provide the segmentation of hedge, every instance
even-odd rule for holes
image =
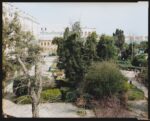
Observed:
[[[41,94],[40,102],[43,102],[41,103],[46,102],[57,102],[61,101],[62,95],[61,91],[58,89],[48,89],[41,92]],[[21,104],[31,104],[32,101],[30,96],[24,95],[25,96],[21,96],[17,98],[15,102]]]

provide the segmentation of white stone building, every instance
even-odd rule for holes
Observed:
[[[52,44],[52,39],[53,41],[54,37],[63,37],[63,34],[66,27],[61,27],[57,26],[53,27],[55,26],[52,27],[48,26],[50,27],[46,26],[42,26],[40,29],[39,38],[39,44],[41,48],[42,46],[43,51],[43,55],[48,55],[54,53],[58,52],[57,51],[57,45]],[[94,28],[83,27],[81,28],[82,30],[81,36],[84,38],[85,38],[90,34],[95,31],[97,30]],[[69,28],[71,28],[70,26]]]
[[[82,29],[82,37],[86,37],[85,38],[90,34],[95,31],[96,33],[96,28],[93,28],[84,27],[80,28]]]
[[[38,39],[39,33],[39,25],[40,25],[35,17],[32,16],[24,11],[20,10],[20,9],[13,5],[13,3],[5,2],[2,3],[3,11],[4,13],[5,11],[5,17],[7,17],[10,22],[14,17],[15,13],[17,12],[19,19],[20,22],[22,27],[22,30],[26,31],[30,31],[35,37],[35,39]],[[3,16],[4,18],[4,15]]]
[[[139,43],[143,41],[148,41],[148,36],[139,36],[131,35],[127,35],[129,36],[125,36],[125,42],[129,43],[136,42],[134,43]]]
[[[7,2],[3,2],[2,4],[3,10],[2,8],[3,12],[2,16],[3,18],[3,24],[5,21],[4,17],[7,18],[8,22],[11,22],[13,19],[15,15],[16,12],[18,15],[19,21],[21,25],[22,29],[22,31],[26,31],[25,32],[27,31],[31,32],[34,36],[35,41],[38,43],[39,35],[39,26],[40,24],[38,23],[36,18],[30,15],[24,11],[20,10],[20,9],[13,5],[13,3]],[[9,46],[9,48],[7,47],[5,51],[6,55],[7,54],[12,51],[14,50],[13,45],[11,49]]]

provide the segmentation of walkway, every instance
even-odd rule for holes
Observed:
[[[135,80],[135,76],[137,73],[133,71],[129,71],[121,70],[122,74],[128,78],[130,80],[132,80],[132,84],[134,85],[138,88],[144,92],[144,95],[147,99],[148,97],[148,90],[143,84],[138,82],[138,81]]]
[[[70,118],[68,117],[75,118],[81,118],[81,116],[77,114],[77,111],[80,109],[70,103],[43,103],[45,104],[40,104],[39,109],[40,109],[39,112],[40,117],[55,118]],[[31,106],[30,104],[21,105],[17,104],[14,103],[8,100],[4,99],[3,100],[3,110],[5,114],[16,117],[32,117]],[[87,118],[90,117],[95,117],[94,112],[90,110],[86,110],[86,114],[87,113],[85,117]]]
[[[146,100],[141,100],[135,101],[137,100],[133,101],[128,101],[128,104],[131,111],[134,112],[135,117],[139,119],[144,119],[142,118],[147,119],[148,117],[148,101]]]

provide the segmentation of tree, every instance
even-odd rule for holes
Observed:
[[[132,43],[128,43],[130,44],[125,43],[124,46],[124,47],[121,52],[121,59],[126,59],[124,60],[128,59],[132,59],[137,55],[139,50],[140,50],[141,46],[141,45],[134,42]]]
[[[97,56],[96,49],[97,44],[96,39],[97,41],[97,36],[96,32],[92,32],[91,35],[88,36],[85,43],[85,56],[86,54],[85,59],[86,59],[88,63],[86,64],[91,64],[92,61],[93,63],[93,61],[96,57]]]
[[[127,51],[128,54],[131,59],[133,59],[136,55],[138,52],[138,44],[134,42],[135,43],[130,43],[129,46],[126,51]]]
[[[66,77],[72,85],[73,86],[76,88],[78,87],[80,82],[84,79],[84,76],[86,71],[86,67],[87,67],[84,55],[85,50],[84,49],[84,45],[81,36],[81,29],[80,24],[79,22],[75,22],[72,26],[71,30],[68,29],[70,28],[66,28],[64,34],[63,39],[57,44],[58,46],[58,50],[57,50],[59,58],[58,60],[58,64],[57,65],[59,69],[64,69]]]
[[[126,43],[124,43],[123,50],[122,48],[121,54],[119,58],[119,59],[123,60],[127,60],[128,56],[127,52],[128,44]]]
[[[7,28],[6,26],[4,22],[3,35],[4,35],[3,38],[4,43],[3,45],[4,49],[6,45],[5,43],[7,42],[7,49],[5,49],[4,52],[5,60],[8,63],[10,63],[10,65],[12,68],[12,69],[14,72],[18,70],[19,68],[19,71],[23,71],[26,78],[28,88],[28,92],[32,99],[32,111],[33,117],[39,117],[39,112],[38,108],[40,96],[40,94],[42,90],[42,84],[41,75],[39,71],[39,67],[41,62],[40,52],[41,50],[38,45],[32,44],[34,43],[33,41],[34,37],[33,36],[30,32],[26,32],[22,30],[21,25],[18,18],[18,14],[16,12],[15,15],[12,21],[10,21],[10,22]],[[29,71],[34,64],[35,66],[35,75],[33,76],[32,77],[29,73]],[[5,51],[5,50],[9,49],[11,51],[7,52]],[[9,31],[6,31],[6,27],[7,29],[8,28]],[[4,66],[6,66],[5,64]],[[13,49],[11,50],[10,49]]]
[[[2,18],[3,22],[2,20],[3,23],[2,36],[3,34],[2,38],[3,42],[2,43],[2,64],[3,62],[2,71],[2,76],[3,80],[2,85],[2,91],[4,97],[4,95],[5,83],[7,79],[8,75],[7,71],[10,70],[11,70],[11,68],[7,62],[6,59],[6,48],[8,45],[8,41],[10,33],[9,24],[7,16],[6,18],[6,13],[7,12],[3,11],[3,20]]]
[[[124,31],[122,30],[116,29],[115,33],[113,33],[113,36],[115,40],[115,44],[120,50],[120,52],[123,48],[123,44],[124,46],[125,40]]]
[[[148,63],[148,59],[147,59],[145,54],[139,54],[141,55],[136,55],[132,60],[132,65],[137,66],[141,66],[144,67],[142,66],[147,67]]]
[[[126,87],[127,81],[125,80],[127,80],[122,74],[117,66],[113,63],[109,61],[104,61],[102,62],[96,62],[94,63],[90,66],[86,75],[86,78],[84,82],[84,88],[83,86],[84,93],[88,93],[89,94],[92,96],[97,99],[103,99],[103,97],[106,97],[113,96],[121,91],[127,91],[128,88]]]
[[[75,33],[79,36],[77,37],[80,37],[81,40],[81,33],[82,31],[80,26],[80,22],[78,21],[76,22],[72,25],[72,29],[71,33]]]
[[[61,37],[56,37],[52,40],[52,44],[54,44],[58,45],[57,52],[58,56],[63,50],[62,45],[63,38]]]
[[[68,38],[64,43],[64,53],[65,51],[64,60],[64,66],[66,78],[68,78],[70,82],[72,82],[75,87],[79,86],[79,82],[81,82],[84,78],[85,70],[86,66],[84,62],[85,62],[83,58],[82,50],[83,48],[83,42],[77,40],[79,39],[77,34],[75,33],[68,37]]]
[[[70,34],[69,28],[67,27],[64,32],[63,37],[65,41],[69,36]]]
[[[140,41],[139,48],[139,49],[145,51],[143,52],[148,53],[148,41],[142,41],[141,43]]]
[[[114,46],[114,42],[113,37],[104,35],[103,34],[100,38],[100,39],[97,46],[97,54],[100,59],[103,60],[115,59],[116,55],[116,47]]]
[[[70,33],[69,28],[67,27],[64,32],[63,37],[55,37],[52,41],[52,43],[57,45],[58,46],[57,51],[57,53],[59,57],[58,56],[59,59],[58,60],[57,67],[60,69],[64,69],[65,63],[64,65],[65,59],[65,53],[64,44],[68,37],[69,37]]]

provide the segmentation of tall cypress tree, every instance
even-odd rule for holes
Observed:
[[[97,54],[96,50],[97,42],[97,36],[96,32],[92,32],[87,38],[85,44],[85,58],[87,62],[87,64],[91,64],[94,60],[95,59],[96,59]]]
[[[114,38],[115,40],[115,44],[120,50],[121,51],[122,51],[124,43],[125,43],[125,38],[124,31],[119,29],[116,29],[115,33],[113,33]]]

